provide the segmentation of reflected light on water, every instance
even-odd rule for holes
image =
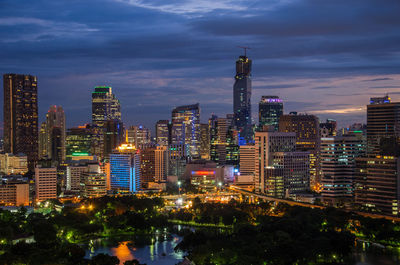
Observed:
[[[117,256],[117,257],[120,261],[120,264],[123,264],[125,261],[132,260],[134,257],[132,253],[127,244],[128,244],[128,241],[123,241],[125,242],[120,242],[120,243],[117,248],[111,248],[112,255]]]

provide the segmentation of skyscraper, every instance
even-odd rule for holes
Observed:
[[[38,115],[37,92],[37,80],[36,76],[16,74],[3,74],[4,100],[4,151],[7,153],[11,153],[15,154],[22,153],[26,154],[28,158],[28,166],[31,171],[33,171],[38,157]]]
[[[235,82],[233,88],[233,100],[234,124],[240,132],[240,136],[246,140],[250,140],[253,138],[251,126],[252,125],[251,114],[251,71],[252,61],[248,59],[249,58],[245,55],[240,57],[236,62],[236,69]]]
[[[170,125],[169,120],[158,120],[156,124],[156,142],[158,145],[162,145],[166,146],[169,144],[170,140]]]
[[[183,144],[187,150],[187,155],[192,158],[200,158],[200,108],[198,102],[197,104],[191,105],[180,106],[173,109],[172,114],[171,144],[178,145]]]
[[[283,103],[281,99],[280,100],[278,96],[262,96],[261,100],[259,103],[259,125],[260,127],[265,126],[273,126],[276,131],[278,130],[279,126],[279,119],[282,114],[283,116]]]
[[[61,163],[61,162],[65,161],[66,156],[65,139],[66,141],[65,115],[62,107],[54,105],[50,107],[46,116],[45,130],[46,138],[46,147],[47,155],[46,153],[47,158],[55,162]],[[42,142],[40,145],[42,146]]]
[[[92,124],[95,126],[102,127],[106,121],[111,120],[116,120],[120,121],[121,119],[120,103],[119,101],[112,92],[112,88],[108,86],[96,86],[94,91],[92,93]]]
[[[69,128],[66,134],[66,154],[67,160],[72,160],[73,157],[82,156],[87,156],[91,155],[92,134],[91,129],[89,125],[79,126],[80,127]]]
[[[132,144],[136,146],[136,148],[141,149],[147,147],[151,144],[151,134],[149,129],[141,125],[137,126],[130,126],[126,131],[126,142],[130,144]]]

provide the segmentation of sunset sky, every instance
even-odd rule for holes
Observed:
[[[212,113],[222,116],[232,112],[232,89],[235,71],[235,59],[244,52],[237,46],[251,46],[248,56],[253,60],[253,92],[252,101],[254,122],[258,123],[258,102],[262,95],[278,95],[283,99],[285,112],[295,111],[317,114],[322,120],[326,118],[338,119],[340,127],[365,120],[365,106],[371,97],[389,93],[394,101],[400,101],[400,0],[234,0],[83,0],[37,0],[33,1],[13,0],[0,0],[0,72],[32,74],[38,76],[39,102],[39,116],[41,121],[51,104],[62,105],[65,111],[68,127],[91,122],[91,92],[96,85],[110,85],[121,102],[123,122],[127,125],[142,124],[152,129],[157,119],[170,119],[172,107],[200,102],[202,121],[206,121]]]

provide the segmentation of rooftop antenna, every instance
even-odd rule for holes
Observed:
[[[252,48],[248,47],[249,46],[238,46],[238,48],[240,48],[244,49],[245,56],[247,57],[247,50]]]

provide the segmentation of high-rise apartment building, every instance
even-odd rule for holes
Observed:
[[[157,150],[153,147],[151,147],[140,150],[140,158],[141,168],[140,166],[141,174],[140,173],[141,181],[141,188],[148,188],[148,183],[150,182],[154,182],[155,180],[155,150]]]
[[[83,173],[87,171],[87,169],[88,169],[86,165],[70,165],[66,167],[65,180],[65,190],[78,192],[82,190],[83,188],[80,183],[83,183]]]
[[[100,170],[100,166],[97,164],[89,164],[86,171],[82,173],[83,187],[84,187],[83,192],[83,196],[89,198],[99,197],[104,196],[107,194],[106,183],[106,174],[104,173]]]
[[[35,183],[36,201],[42,201],[50,199],[56,199],[57,197],[57,168],[55,167],[46,167],[39,165],[35,167]]]
[[[357,134],[352,133],[340,136],[325,138],[321,138],[321,149],[320,153],[321,159],[321,177],[322,191],[321,193],[323,201],[331,205],[336,205],[352,201],[354,194],[354,179],[356,171],[356,158],[365,155],[365,139],[361,133]]]
[[[247,176],[254,176],[255,170],[255,166],[256,154],[255,145],[242,145],[239,150],[240,170],[240,175]]]
[[[201,159],[206,159],[206,160],[210,159],[210,134],[209,125],[207,124],[200,124],[200,155]]]
[[[157,145],[161,145],[166,146],[170,143],[170,124],[169,120],[160,120],[158,121],[157,121],[155,130],[156,132],[156,141]]]
[[[293,112],[288,115],[281,115],[279,122],[279,132],[296,132],[296,151],[305,151],[310,153],[310,179],[311,189],[315,190],[320,191],[321,187],[320,177],[319,170],[320,162],[319,158],[320,140],[319,122],[318,117],[313,115],[301,114],[297,114],[297,112]]]
[[[172,111],[172,117],[171,140],[172,145],[184,145],[187,150],[187,155],[192,158],[200,158],[200,108],[198,103],[193,105],[189,105],[177,107]]]
[[[277,96],[262,96],[261,100],[259,103],[259,125],[260,127],[267,126],[271,126],[276,130],[274,131],[278,131],[279,127],[279,119],[282,114],[283,116],[283,101]]]
[[[168,176],[175,176],[180,177],[184,174],[187,161],[187,154],[186,152],[187,150],[183,144],[179,144],[175,145],[171,144],[172,145],[169,145],[167,150],[168,168]]]
[[[235,82],[233,86],[233,102],[234,124],[240,132],[240,136],[246,140],[251,140],[253,137],[251,126],[252,125],[251,114],[251,96],[252,92],[251,79],[251,71],[252,61],[245,55],[240,57],[236,62],[236,69]]]
[[[38,158],[38,115],[37,92],[37,80],[36,76],[16,74],[3,74],[4,100],[4,152],[16,154],[22,153],[26,154],[28,158],[28,168],[33,171]]]

